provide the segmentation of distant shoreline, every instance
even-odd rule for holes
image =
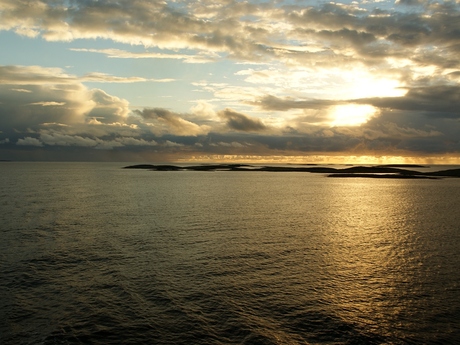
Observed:
[[[267,172],[303,172],[328,174],[327,177],[360,178],[414,179],[437,179],[447,177],[460,177],[460,169],[453,169],[430,172],[423,172],[412,170],[402,168],[424,168],[424,166],[416,165],[406,165],[398,164],[394,165],[364,166],[354,166],[347,168],[339,169],[330,167],[310,166],[293,167],[279,166],[256,166],[245,164],[208,164],[187,166],[167,165],[138,164],[124,167],[124,169],[140,169],[154,171],[244,171],[248,172],[252,171]]]

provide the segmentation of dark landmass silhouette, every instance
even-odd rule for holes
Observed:
[[[367,173],[368,174],[395,174],[397,173],[405,175],[417,175],[422,173],[412,170],[382,166],[373,166],[369,167],[365,166],[353,166],[353,167],[342,169],[337,170],[336,173],[357,174]]]
[[[350,173],[352,174],[344,173],[338,173],[334,174],[331,174],[326,177],[334,177],[347,178],[349,177],[354,178],[358,177],[363,178],[381,178],[402,179],[439,179],[440,177],[429,176],[419,175],[395,174],[372,174]]]
[[[187,166],[161,165],[141,164],[123,167],[126,169],[144,169],[154,171],[247,171],[282,172],[303,172],[328,174],[327,177],[335,177],[384,178],[403,179],[428,178],[430,179],[448,177],[460,177],[460,169],[453,169],[430,172],[423,172],[399,168],[402,167],[425,167],[414,165],[394,165],[372,166],[354,166],[347,168],[339,169],[331,167],[307,166],[294,167],[292,166],[256,166],[245,164],[208,164]]]
[[[430,176],[449,177],[460,177],[460,169],[447,169],[449,170],[436,171],[438,172],[425,173],[425,175]]]
[[[402,168],[426,168],[429,166],[425,166],[414,164],[387,164],[385,165],[378,165],[381,167],[385,167]]]
[[[149,164],[140,164],[136,165],[128,166],[124,167],[124,169],[154,169],[160,166],[157,166]]]

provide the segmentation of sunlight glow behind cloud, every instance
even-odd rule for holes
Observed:
[[[365,123],[378,112],[375,107],[368,105],[347,104],[345,105],[339,105],[333,106],[330,112],[332,119],[331,126],[357,126]]]

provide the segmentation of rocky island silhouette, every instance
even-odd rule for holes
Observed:
[[[424,168],[424,166],[414,165],[404,165],[400,164],[394,165],[364,166],[354,166],[342,169],[330,167],[308,166],[260,166],[244,164],[207,164],[186,166],[166,165],[139,164],[124,167],[124,169],[144,169],[154,171],[237,171],[252,172],[256,171],[277,172],[302,172],[327,174],[326,177],[355,178],[380,178],[403,179],[436,179],[448,177],[460,177],[460,169],[452,169],[429,172],[422,172],[414,170],[410,170],[405,168]]]

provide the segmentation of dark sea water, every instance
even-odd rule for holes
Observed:
[[[414,180],[328,178],[320,174],[271,172],[157,172],[121,169],[124,163],[0,163],[0,344],[433,344],[460,344],[460,179]]]

